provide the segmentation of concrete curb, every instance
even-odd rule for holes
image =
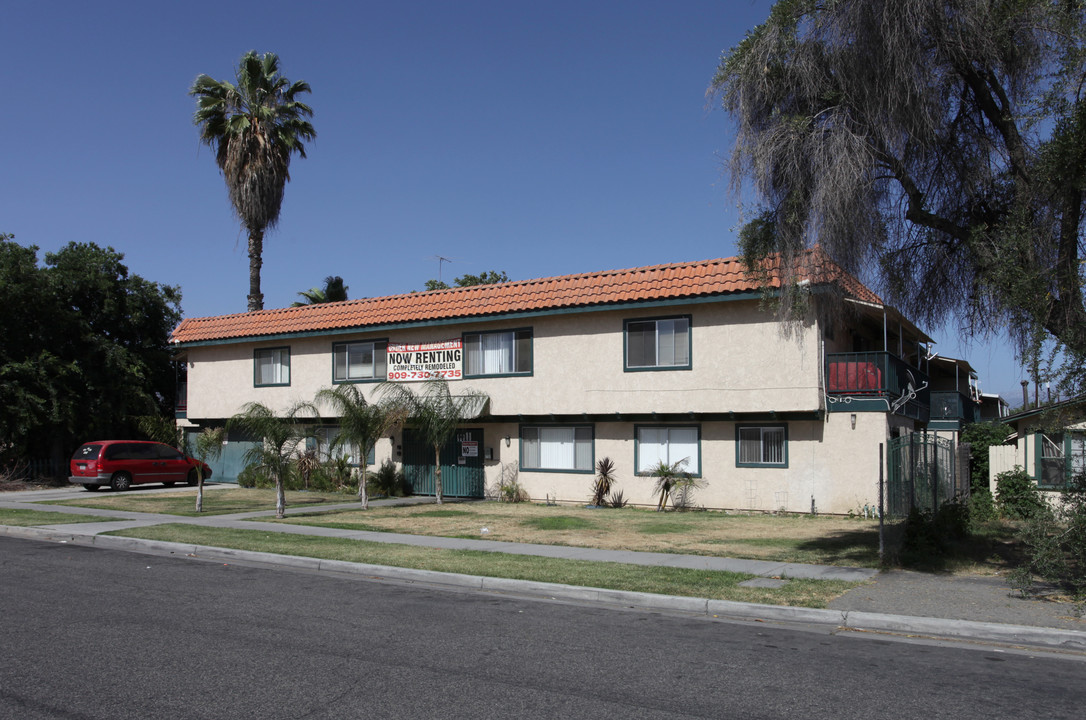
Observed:
[[[1051,628],[850,611],[780,606],[666,595],[467,575],[225,548],[112,536],[79,534],[52,529],[0,525],[0,536],[73,544],[149,554],[256,563],[321,572],[332,572],[432,585],[653,610],[672,611],[751,621],[816,624],[851,630],[935,638],[968,640],[1078,652],[1086,652],[1086,632]]]

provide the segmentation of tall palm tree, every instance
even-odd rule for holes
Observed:
[[[311,92],[310,86],[305,81],[291,82],[279,73],[279,57],[273,53],[258,54],[251,50],[241,58],[236,76],[236,85],[200,74],[188,92],[198,100],[193,122],[200,127],[200,140],[216,151],[216,161],[224,177],[233,209],[247,230],[250,267],[249,311],[263,310],[263,295],[259,289],[264,231],[275,226],[279,217],[285,185],[289,178],[289,163],[293,153],[306,157],[304,142],[317,136],[312,125],[306,118],[312,117],[312,108],[296,99],[299,94]]]
[[[356,448],[360,459],[359,500],[363,509],[368,509],[368,496],[366,488],[366,464],[365,459],[380,437],[403,420],[402,411],[397,407],[387,404],[369,404],[356,385],[339,385],[334,389],[324,388],[317,392],[315,403],[326,403],[332,407],[333,414],[339,416],[339,431],[333,441],[333,445],[348,445]]]
[[[440,377],[426,381],[424,389],[421,393],[416,393],[407,385],[387,381],[381,385],[379,392],[408,419],[409,423],[419,432],[427,443],[432,445],[435,453],[435,491],[437,504],[443,503],[440,455],[441,449],[455,434],[458,427],[463,421],[476,417],[482,411],[489,399],[485,393],[467,389],[456,395],[452,395],[445,379]]]
[[[309,403],[299,403],[280,416],[262,403],[250,402],[245,405],[240,412],[231,417],[227,424],[227,431],[239,429],[247,434],[263,440],[246,451],[244,458],[248,465],[255,465],[274,480],[276,489],[276,518],[281,519],[285,513],[285,500],[284,483],[292,461],[299,445],[310,433],[307,426],[310,419],[316,416],[315,408]]]
[[[323,287],[314,287],[306,291],[296,293],[303,298],[304,302],[295,301],[291,307],[297,307],[316,304],[344,301],[348,299],[347,292],[350,288],[344,285],[343,277],[337,276],[326,276]]]

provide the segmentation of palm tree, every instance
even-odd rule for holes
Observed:
[[[234,415],[227,423],[227,430],[238,429],[252,436],[264,439],[245,452],[244,459],[248,465],[255,465],[274,480],[276,489],[276,519],[282,519],[285,513],[284,482],[299,444],[309,435],[306,419],[316,416],[315,408],[309,403],[301,403],[289,409],[285,415],[277,416],[269,407],[257,402],[250,402],[245,405],[240,413]]]
[[[247,230],[250,268],[249,312],[263,309],[263,295],[259,287],[264,231],[275,226],[279,217],[285,185],[289,179],[289,163],[293,153],[306,157],[304,142],[317,136],[312,125],[306,118],[312,117],[312,108],[296,99],[299,94],[311,92],[310,86],[305,81],[291,82],[280,74],[278,56],[272,53],[258,54],[251,50],[241,58],[236,76],[237,85],[200,74],[188,92],[198,98],[194,123],[200,127],[200,140],[216,151],[216,161],[224,177],[233,209]]]
[[[221,455],[223,443],[226,438],[226,432],[224,428],[219,428],[204,427],[196,437],[194,444],[195,456],[200,462],[196,463],[197,483],[196,512],[203,512],[203,498],[204,476],[203,465],[207,460],[217,458]]]
[[[388,381],[381,385],[379,392],[388,399],[434,449],[435,455],[435,491],[437,504],[443,503],[440,455],[441,449],[454,435],[459,425],[465,420],[476,417],[482,411],[490,398],[484,393],[468,389],[457,395],[451,395],[446,379],[438,377],[426,381],[422,394],[416,394],[409,386]]]
[[[304,302],[292,302],[292,307],[343,301],[348,299],[347,291],[349,287],[344,285],[343,277],[335,276],[326,276],[323,287],[314,287],[306,291],[296,293],[303,298]]]
[[[380,437],[403,420],[402,410],[395,406],[384,404],[369,404],[356,385],[339,385],[334,389],[322,388],[317,394],[315,403],[328,403],[332,408],[334,414],[339,416],[339,432],[333,441],[333,445],[345,444],[357,448],[360,461],[359,500],[363,509],[368,509],[368,496],[366,486],[366,472],[365,459]]]

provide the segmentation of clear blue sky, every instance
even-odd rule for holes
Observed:
[[[277,52],[287,78],[309,81],[317,138],[292,165],[279,226],[266,237],[262,278],[266,308],[284,307],[329,275],[342,275],[353,299],[422,289],[426,280],[438,277],[438,255],[453,259],[441,269],[443,279],[494,269],[520,279],[734,255],[739,214],[722,165],[732,143],[729,117],[707,105],[705,90],[720,56],[768,14],[768,0],[495,1],[339,2],[67,2],[6,0],[0,30],[0,67],[4,68],[3,152],[0,164],[0,230],[49,252],[73,240],[109,245],[124,253],[130,270],[152,280],[181,287],[186,317],[244,312],[248,287],[246,239],[232,213],[211,151],[199,144],[188,89],[198,73],[232,81],[237,61],[248,50]],[[1005,341],[960,344],[956,332],[934,330],[940,354],[968,358],[981,374],[983,390],[1020,401],[1019,370]]]

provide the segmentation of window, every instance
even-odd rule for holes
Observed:
[[[254,352],[254,377],[256,386],[285,386],[290,384],[290,349],[286,348],[275,348],[259,349]]]
[[[637,426],[635,430],[636,443],[635,448],[637,474],[650,474],[662,462],[670,466],[676,463],[682,463],[681,468],[694,475],[700,475],[699,426],[669,427],[655,427]]]
[[[1037,433],[1037,483],[1039,487],[1047,489],[1062,489],[1074,478],[1086,472],[1086,434],[1078,432],[1059,432],[1055,433]]]
[[[305,448],[316,450],[322,458],[335,459],[344,456],[348,457],[348,464],[357,467],[359,463],[359,449],[357,445],[336,442],[340,431],[340,427],[327,426],[317,428],[313,436],[307,439]],[[375,446],[369,449],[366,459],[366,465],[375,465]]]
[[[788,467],[787,450],[787,426],[779,425],[777,426],[738,426],[736,432],[736,464],[740,467]]]
[[[333,345],[333,383],[382,380],[386,378],[387,341],[377,341],[338,343]]]
[[[521,468],[527,470],[550,470],[592,473],[594,464],[593,431],[591,426],[523,426],[521,430]]]
[[[625,323],[625,370],[672,369],[687,369],[691,368],[690,347],[690,317],[676,317],[645,320],[630,320]]]
[[[526,329],[508,331],[464,334],[465,364],[465,376],[475,376],[528,374],[532,372],[532,329]]]

